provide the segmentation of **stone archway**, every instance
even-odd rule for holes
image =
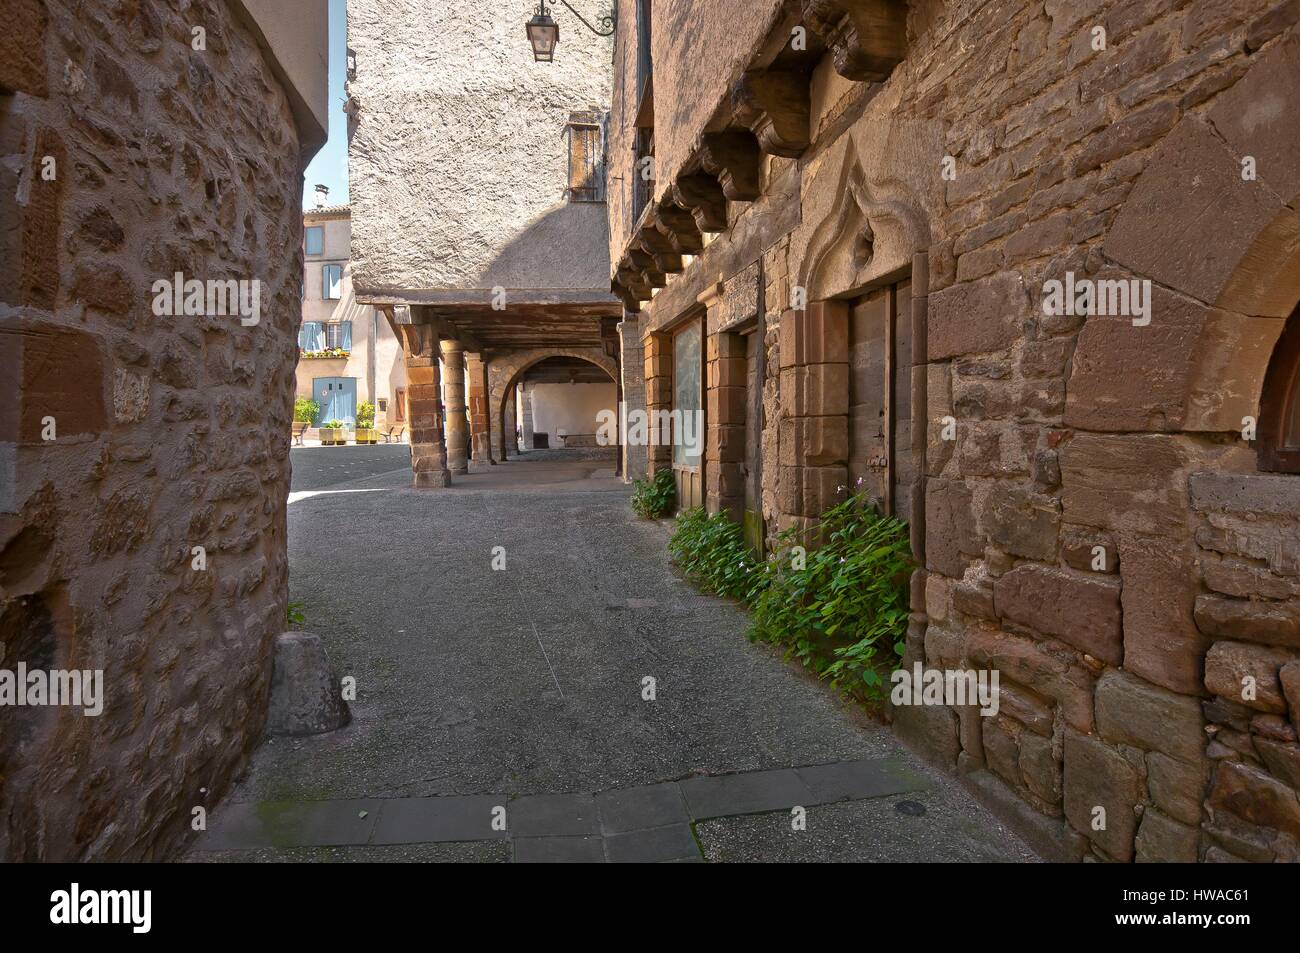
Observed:
[[[1142,329],[1147,340],[1134,347],[1134,330],[1128,318],[1090,319],[1080,333],[1067,391],[1066,424],[1093,430],[1175,432],[1240,432],[1246,418],[1256,416],[1267,364],[1286,318],[1300,300],[1300,166],[1295,157],[1295,129],[1300,127],[1300,38],[1293,34],[1273,47],[1203,115],[1188,113],[1161,144],[1134,185],[1105,242],[1104,255],[1115,265],[1095,277],[1152,281],[1151,325]]]
[[[519,381],[529,368],[549,358],[566,357],[581,359],[598,367],[610,376],[611,381],[618,382],[618,364],[599,347],[581,348],[548,347],[516,351],[493,357],[489,365],[489,405],[494,425],[492,429],[492,453],[495,459],[505,460],[506,408],[511,394]],[[507,432],[514,434],[513,423]]]

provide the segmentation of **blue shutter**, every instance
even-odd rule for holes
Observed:
[[[340,341],[339,346],[344,350],[350,351],[352,346],[352,321],[345,321],[340,323]]]
[[[323,325],[319,322],[304,322],[299,333],[299,347],[307,351],[318,351],[323,349],[323,338],[324,332]]]

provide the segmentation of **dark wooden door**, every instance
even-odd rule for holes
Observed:
[[[861,478],[865,490],[878,502],[882,512],[906,518],[910,515],[911,484],[916,474],[911,448],[911,357],[910,280],[875,290],[854,302],[851,312],[850,342],[849,477],[855,487]]]

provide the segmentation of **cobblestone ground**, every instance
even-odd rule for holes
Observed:
[[[351,725],[314,738],[267,740],[235,793],[218,809],[188,860],[393,861],[663,860],[667,861],[844,860],[896,861],[1033,860],[1035,856],[952,781],[929,770],[899,747],[890,734],[769,648],[747,642],[745,612],[728,602],[702,595],[675,575],[664,551],[670,527],[635,520],[607,460],[553,452],[461,477],[447,490],[412,490],[405,446],[296,449],[289,519],[292,599],[305,603],[306,629],[323,636],[337,670],[358,680]],[[493,546],[505,547],[506,569],[492,569]],[[655,701],[643,700],[644,678],[655,678]]]

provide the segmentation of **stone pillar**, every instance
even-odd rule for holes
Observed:
[[[532,397],[530,387],[526,383],[520,385],[520,402],[522,421],[522,438],[524,450],[530,450],[534,448],[533,438],[534,434],[532,414]]]
[[[451,482],[444,443],[437,336],[432,326],[415,324],[401,326],[407,375],[409,433],[414,487],[447,487]]]
[[[620,363],[622,400],[626,411],[626,420],[633,421],[646,411],[646,398],[644,352],[640,325],[636,317],[629,317],[618,324],[622,359]],[[630,445],[625,432],[619,434],[623,462],[622,477],[625,483],[643,477],[647,470],[647,449],[645,440],[641,439]]]
[[[448,470],[453,473],[468,473],[468,448],[469,430],[466,412],[465,381],[465,358],[462,345],[454,340],[441,341],[444,370],[443,392],[445,397],[445,429]]]
[[[665,335],[649,334],[643,340],[644,393],[648,420],[646,429],[648,442],[646,476],[652,476],[660,469],[672,467],[671,427],[667,414],[672,409],[672,362],[671,339]],[[664,416],[661,422],[657,415],[662,412]],[[637,473],[629,473],[635,478]]]
[[[722,332],[708,335],[706,339],[706,382],[707,438],[705,457],[705,498],[707,512],[725,511],[737,524],[743,521],[745,496],[743,464],[745,457],[746,372],[747,368],[745,340],[739,333]]]
[[[780,478],[778,496],[782,530],[792,524],[806,527],[841,498],[838,488],[847,485],[849,364],[848,359],[849,311],[847,302],[834,300],[811,303],[806,311],[785,311],[780,324],[780,387],[782,416],[779,439]]]
[[[491,420],[487,364],[480,353],[466,353],[466,377],[471,437],[471,456],[474,464],[495,465],[491,450]]]
[[[515,398],[515,389],[511,389],[506,398],[504,413],[504,421],[501,445],[501,461],[506,461],[510,455],[518,455],[518,442],[516,436],[517,420]]]

